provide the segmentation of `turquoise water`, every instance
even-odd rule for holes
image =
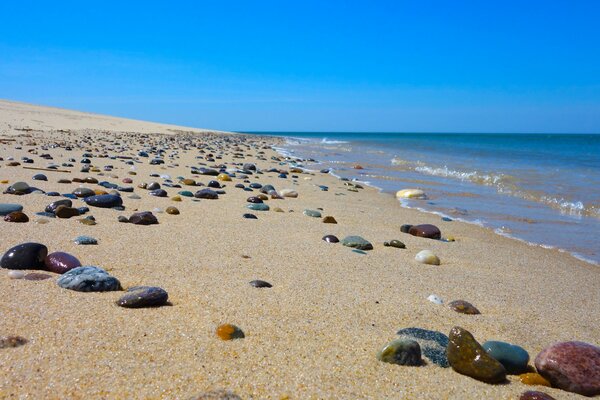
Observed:
[[[287,137],[287,144],[280,150],[284,153],[303,158],[313,158],[319,161],[306,167],[317,169],[331,167],[334,174],[366,182],[390,194],[404,188],[420,188],[426,191],[428,200],[402,201],[403,206],[420,209],[492,228],[498,233],[524,240],[531,243],[563,249],[591,262],[600,263],[600,247],[598,239],[600,235],[600,135],[556,134],[422,134],[400,133],[342,133],[260,132],[264,134]],[[364,169],[352,168],[359,163]]]

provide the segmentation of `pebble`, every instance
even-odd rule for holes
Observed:
[[[502,364],[487,353],[480,344],[476,341],[471,333],[464,329],[459,327],[454,327],[450,332],[447,353],[448,360],[451,366],[456,372],[487,383],[499,383],[506,380],[506,371]]]
[[[329,243],[338,243],[339,241],[339,240],[336,236],[332,235],[326,235],[321,239]]]
[[[196,181],[194,179],[190,179],[188,178],[180,181],[183,185],[190,186],[196,186]]]
[[[427,199],[427,197],[424,191],[419,189],[404,189],[397,192],[396,195],[397,198],[418,199]]]
[[[421,350],[419,343],[413,340],[407,339],[397,339],[390,342],[383,347],[377,354],[377,360],[388,363],[409,366],[417,366],[422,365]]]
[[[27,183],[23,182],[17,182],[10,186],[10,189],[15,192],[18,193],[26,193],[31,189],[29,185]]]
[[[186,197],[194,197],[194,194],[190,191],[185,190],[183,191],[178,192],[179,195]]]
[[[263,200],[261,198],[254,196],[250,196],[252,197],[248,197],[246,201],[249,203],[259,204],[263,203]]]
[[[125,216],[121,215],[119,216],[118,216],[117,220],[119,221],[117,222],[125,223],[129,223],[129,219]]]
[[[97,222],[93,219],[91,219],[87,217],[86,218],[78,219],[78,222],[84,225],[91,226],[93,226],[97,224]]]
[[[414,236],[427,238],[434,239],[441,239],[441,233],[439,228],[434,225],[428,224],[422,224],[420,225],[415,225],[411,227],[408,231],[408,233]]]
[[[0,203],[0,216],[5,216],[13,212],[19,212],[23,210],[23,206],[19,204],[4,203]]]
[[[31,242],[27,242],[15,246],[6,251],[0,260],[0,267],[8,269],[18,270],[25,269],[45,269],[44,260],[48,253],[47,247],[43,244]]]
[[[251,203],[246,206],[248,209],[256,211],[269,211],[270,207],[266,204],[262,203],[257,204]]]
[[[82,235],[77,237],[73,240],[76,244],[81,245],[97,245],[98,243],[97,239],[94,238],[90,236],[89,236]]]
[[[35,174],[32,178],[32,180],[48,181],[46,180],[48,180],[46,175],[42,174]]]
[[[68,219],[75,216],[79,216],[80,214],[79,210],[77,208],[69,207],[64,205],[60,205],[55,209],[54,213],[56,217],[63,219]]]
[[[48,279],[52,278],[52,276],[48,274],[38,273],[27,273],[23,278],[23,279],[31,281],[39,281]]]
[[[551,383],[553,387],[557,387],[566,391],[577,393],[586,396],[594,396],[600,394],[600,347],[595,346],[587,343],[575,341],[557,343],[547,347],[540,352],[535,360],[535,366],[539,374],[545,378]]]
[[[135,308],[156,307],[161,306],[166,304],[168,299],[168,293],[163,289],[159,287],[137,286],[128,289],[126,294],[121,297],[117,302],[119,306],[127,308]]]
[[[398,240],[392,240],[388,242],[384,242],[384,246],[389,247],[393,247],[402,249],[406,248],[405,244],[402,242]]]
[[[165,211],[167,214],[174,215],[179,215],[180,213],[180,212],[176,207],[170,206],[168,207],[167,207]]]
[[[138,200],[142,198],[140,196],[136,194],[133,194],[127,197],[130,199]]]
[[[18,336],[3,336],[5,337],[0,337],[0,349],[20,347],[28,342],[25,338]]]
[[[198,191],[194,194],[195,199],[196,198],[205,199],[218,199],[218,193],[210,189],[203,189]]]
[[[522,383],[528,385],[533,385],[551,387],[551,383],[538,373],[532,372],[527,372],[529,373],[524,373],[518,376],[521,382]]]
[[[98,267],[92,266],[81,266],[73,269],[63,274],[57,281],[58,286],[67,289],[84,292],[95,292],[114,291],[121,290],[121,285],[118,279],[109,275],[106,271]]]
[[[171,197],[171,200],[177,202],[181,202],[182,200],[182,198],[178,195]]]
[[[24,223],[29,222],[29,217],[24,213],[20,211],[14,211],[4,216],[4,221],[8,222],[19,223]]]
[[[273,286],[270,283],[262,280],[254,280],[249,282],[250,285],[256,288],[270,288]]]
[[[303,213],[305,215],[311,217],[320,218],[322,213],[316,210],[305,209]]]
[[[429,250],[422,250],[415,256],[415,260],[420,263],[432,265],[440,265],[440,260],[434,253]]]
[[[480,311],[474,306],[470,303],[466,301],[462,300],[457,300],[450,302],[448,305],[451,309],[459,313],[471,315],[475,315],[480,314]]]
[[[529,359],[529,355],[526,350],[519,346],[504,342],[498,341],[486,341],[482,346],[487,353],[502,364],[508,373],[514,375],[523,373],[527,370]]]
[[[217,175],[217,180],[222,181],[232,181],[231,177],[228,174],[224,173],[219,173],[221,174]]]
[[[537,391],[525,391],[519,398],[519,400],[555,400],[555,398],[543,392]]]
[[[223,340],[227,340],[240,339],[245,337],[244,332],[238,327],[234,325],[230,324],[223,324],[218,326],[216,330],[216,335]]]
[[[361,250],[372,250],[373,248],[372,244],[363,238],[359,236],[347,236],[341,241],[342,245],[349,247],[354,248]]]
[[[243,218],[248,219],[257,219],[259,218],[255,215],[250,213],[245,213],[244,215],[243,213]]]
[[[413,225],[405,224],[401,226],[400,229],[402,233],[408,233],[410,229]]]
[[[291,198],[297,198],[298,196],[298,192],[294,190],[290,189],[284,189],[280,191],[281,196]]]
[[[94,196],[96,195],[95,191],[91,189],[83,187],[81,187],[76,189],[71,193],[74,195],[79,198],[84,198]]]
[[[25,273],[23,271],[19,270],[9,270],[7,276],[11,279],[22,279],[25,275]]]
[[[228,390],[224,390],[220,389],[221,390],[216,390],[203,393],[194,396],[189,400],[242,400],[242,398],[233,392]]]
[[[443,300],[441,298],[434,294],[431,294],[427,299],[431,302],[439,305],[443,304]]]
[[[443,368],[449,368],[449,363],[446,354],[446,348],[448,344],[448,337],[444,334],[440,332],[427,330],[425,329],[412,327],[399,330],[397,333],[401,338],[409,339],[417,341],[420,345],[423,355],[433,363]]]
[[[272,210],[275,212],[284,212],[284,210],[283,209],[279,207],[276,207]]]
[[[336,219],[332,216],[325,216],[322,221],[324,223],[326,223],[337,224],[337,223]]]
[[[80,261],[74,256],[70,254],[63,252],[54,252],[46,255],[44,262],[46,270],[50,271],[55,273],[62,274],[70,270],[81,266]]]
[[[129,222],[133,224],[140,225],[150,225],[157,224],[159,223],[156,217],[151,213],[153,212],[145,211],[144,212],[140,212],[132,214],[129,218]]]
[[[123,205],[123,202],[121,196],[110,194],[101,194],[103,195],[98,195],[87,197],[83,200],[87,205],[102,208],[110,208]]]
[[[163,189],[157,189],[149,192],[149,193],[151,196],[160,197],[167,197],[168,195],[168,193]]]

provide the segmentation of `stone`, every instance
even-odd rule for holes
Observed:
[[[117,302],[119,306],[127,308],[135,308],[158,307],[166,304],[168,299],[168,293],[163,289],[159,287],[137,286],[128,289],[126,294],[121,297]]]
[[[62,274],[70,270],[81,266],[80,261],[74,256],[70,254],[63,252],[54,252],[47,255],[44,261],[45,269],[51,272]]]
[[[284,211],[283,209],[279,207],[276,207],[272,210],[275,212],[284,212]]]
[[[326,235],[321,239],[329,243],[338,243],[339,241],[339,240],[336,236],[332,235]]]
[[[45,207],[45,212],[54,213],[55,213],[56,209],[60,206],[72,207],[72,200],[68,199],[63,199],[54,202]]]
[[[182,198],[178,195],[171,197],[171,200],[177,202],[182,202]]]
[[[157,182],[153,182],[151,183],[146,185],[146,189],[150,191],[152,191],[157,190],[161,188],[161,185]]]
[[[56,217],[63,219],[67,219],[75,216],[79,216],[80,214],[79,210],[77,208],[69,207],[62,205],[61,205],[56,208],[55,212],[54,212]]]
[[[434,294],[431,294],[427,299],[431,302],[435,304],[439,305],[443,304],[443,300],[438,296]]]
[[[504,342],[498,341],[486,341],[482,346],[487,353],[502,364],[506,370],[507,374],[515,375],[523,373],[527,371],[529,359],[529,355],[526,350],[519,346]]]
[[[523,384],[530,385],[542,386],[551,387],[551,383],[538,373],[532,372],[528,372],[520,375],[519,374],[519,379]]]
[[[571,392],[577,393],[586,396],[594,396],[600,394],[600,347],[595,346],[587,343],[576,341],[571,341],[567,342],[560,342],[547,347],[540,352],[535,360],[535,366],[539,374],[551,382],[552,386]]]
[[[119,221],[117,222],[125,223],[129,223],[129,218],[125,217],[127,216],[119,215],[121,216],[118,216],[117,220]]]
[[[23,210],[23,206],[19,204],[4,203],[0,203],[0,216],[5,216],[13,212],[19,212]]]
[[[27,183],[23,182],[17,182],[10,186],[10,188],[16,193],[27,193],[29,192],[31,188],[30,187]]]
[[[262,280],[254,280],[249,282],[250,285],[256,288],[270,288],[273,286],[270,283]]]
[[[167,197],[168,195],[168,193],[163,189],[157,189],[149,192],[149,193],[151,196],[160,197]]]
[[[246,201],[249,203],[259,204],[263,203],[263,200],[261,198],[254,196],[250,196],[252,197],[248,197]]]
[[[81,235],[81,236],[76,237],[73,241],[78,245],[97,245],[98,243],[97,239],[94,238],[90,236]]]
[[[372,250],[373,248],[372,244],[363,238],[359,236],[347,236],[341,241],[342,245],[349,247],[354,248],[361,250]]]
[[[207,187],[212,188],[221,188],[221,184],[217,181],[216,180],[212,180],[207,183]]]
[[[450,302],[448,305],[451,309],[459,313],[470,315],[475,315],[480,314],[480,311],[474,306],[470,303],[466,301],[462,300],[457,300]]]
[[[269,211],[270,207],[266,204],[262,203],[256,204],[251,203],[246,206],[248,209],[256,211]]]
[[[316,210],[305,209],[303,213],[305,215],[311,217],[320,218],[322,213]]]
[[[260,193],[267,194],[271,191],[274,191],[275,189],[273,185],[268,185],[270,184],[264,185],[264,186],[258,183],[252,183],[251,182],[250,187],[255,189],[259,189]]]
[[[231,177],[228,174],[224,173],[219,173],[221,174],[217,175],[217,180],[222,181],[232,181]]]
[[[415,256],[415,260],[420,263],[432,265],[440,265],[440,261],[438,257],[432,252],[429,250],[422,250]]]
[[[406,233],[408,233],[410,229],[411,229],[413,225],[405,224],[400,227],[401,232]]]
[[[244,332],[238,327],[234,325],[230,324],[223,324],[218,326],[216,330],[216,335],[223,340],[227,340],[240,339],[245,337]]]
[[[140,212],[132,214],[129,219],[129,222],[133,224],[140,225],[150,225],[157,224],[159,223],[156,217],[151,213],[153,212],[145,211],[144,212]]]
[[[23,279],[31,281],[39,281],[48,279],[52,278],[52,276],[48,274],[38,273],[27,273],[23,278]]]
[[[73,269],[63,274],[57,281],[58,286],[71,290],[85,292],[95,292],[114,291],[121,290],[121,285],[118,279],[109,275],[106,271],[98,267],[92,266],[81,266]]]
[[[489,355],[475,339],[471,333],[460,327],[454,327],[450,332],[447,353],[448,360],[452,368],[457,372],[483,382],[495,384],[506,380],[506,371],[503,365],[498,361]]]
[[[194,396],[189,400],[242,400],[242,398],[233,392],[228,390],[224,390],[220,389],[221,390],[216,390],[203,393]]]
[[[32,181],[33,180],[47,181],[48,180],[46,176],[47,175],[41,174],[36,174],[32,177]]]
[[[112,208],[117,206],[121,206],[123,203],[121,196],[110,194],[101,194],[103,195],[98,195],[87,197],[83,200],[88,206],[92,206],[102,208]]]
[[[20,223],[24,223],[29,222],[29,217],[24,213],[20,211],[14,211],[4,216],[4,221],[9,222]]]
[[[190,191],[181,191],[177,193],[180,195],[186,197],[194,197],[194,194]]]
[[[197,191],[194,195],[195,198],[206,199],[218,199],[218,194],[214,191],[210,189],[204,189]]]
[[[180,213],[180,212],[176,207],[170,206],[168,207],[167,207],[165,211],[167,214],[174,215],[179,215]]]
[[[409,339],[413,340],[419,343],[423,355],[433,363],[443,368],[448,368],[449,366],[448,360],[446,354],[446,348],[448,344],[448,337],[444,334],[440,332],[427,330],[420,328],[411,327],[402,329],[397,332],[400,338]]]
[[[19,270],[26,269],[45,269],[44,260],[48,253],[47,247],[43,244],[31,242],[27,242],[15,246],[6,251],[0,260],[0,267],[7,269]]]
[[[543,392],[537,391],[525,391],[519,398],[519,400],[555,400],[555,398]]]
[[[190,186],[194,186],[196,185],[196,181],[193,179],[191,179],[187,178],[189,179],[184,179],[180,181],[183,185]]]
[[[86,218],[78,219],[78,222],[84,225],[89,226],[93,226],[97,224],[98,223],[94,220],[87,217]]]
[[[389,247],[393,247],[402,249],[406,248],[405,244],[402,242],[398,240],[392,240],[388,242],[384,242],[384,246]]]
[[[409,229],[408,233],[414,236],[427,238],[434,239],[441,239],[441,233],[439,229],[435,225],[427,224],[422,224],[420,225],[414,225]]]
[[[298,196],[298,192],[294,190],[290,189],[284,189],[280,191],[281,196],[291,198],[297,198]]]
[[[413,340],[405,339],[397,339],[385,345],[377,354],[377,360],[388,363],[409,366],[422,366],[421,351],[419,343]]]
[[[397,198],[414,199],[421,199],[419,200],[427,199],[427,197],[424,191],[419,189],[404,189],[397,192],[396,195]]]
[[[24,338],[20,336],[3,336],[5,337],[0,337],[0,349],[10,348],[14,348],[19,347],[27,343],[28,341]]]
[[[76,189],[71,193],[74,195],[79,198],[84,198],[96,195],[95,191],[91,189],[83,187],[81,187]]]
[[[9,270],[7,274],[10,279],[22,279],[25,275],[25,273],[23,271],[19,270]]]
[[[246,219],[257,219],[259,218],[255,215],[250,213],[244,213],[242,217]]]
[[[322,221],[324,223],[337,224],[337,223],[336,219],[332,216],[325,216]]]

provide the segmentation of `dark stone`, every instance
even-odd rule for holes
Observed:
[[[347,236],[341,241],[342,245],[353,248],[361,250],[372,250],[373,248],[372,244],[363,238],[359,236]]]
[[[474,306],[470,303],[466,301],[462,300],[456,300],[454,301],[453,301],[448,304],[449,308],[459,313],[470,315],[475,315],[480,314],[480,311]]]
[[[338,243],[339,241],[339,240],[336,236],[332,235],[326,235],[321,239],[329,243]]]
[[[405,328],[398,331],[397,334],[402,338],[414,340],[419,343],[423,354],[426,357],[432,362],[440,367],[447,368],[450,366],[446,354],[446,349],[448,345],[448,338],[444,333],[412,327],[410,328]]]
[[[74,256],[70,254],[63,252],[54,252],[45,257],[44,264],[45,262],[45,269],[55,273],[62,274],[70,270],[81,266],[80,261]]]
[[[214,191],[210,189],[204,189],[197,191],[194,195],[194,197],[202,199],[218,199],[218,194]]]
[[[218,181],[212,180],[208,182],[207,187],[214,188],[221,188],[221,184]]]
[[[54,214],[55,212],[56,217],[66,219],[76,216],[79,216],[80,214],[79,210],[75,208],[62,205],[61,205],[56,208]]]
[[[117,195],[111,194],[105,194],[101,195],[97,195],[88,197],[83,200],[87,205],[102,208],[111,208],[117,206],[121,206],[123,202],[121,197]]]
[[[411,227],[408,232],[410,235],[421,237],[433,239],[441,239],[441,234],[440,230],[436,226],[429,224],[422,224],[420,225],[416,225]]]
[[[247,198],[247,202],[251,203],[260,204],[258,203],[263,203],[263,200],[255,196],[252,196]]]
[[[403,339],[396,339],[385,346],[377,355],[378,360],[384,362],[394,364],[409,366],[417,366],[422,365],[421,352],[419,343],[413,340]]]
[[[29,217],[24,213],[20,211],[15,211],[8,214],[4,217],[4,221],[8,222],[23,223],[29,222]]]
[[[117,302],[119,306],[127,308],[135,308],[156,307],[161,306],[166,304],[168,299],[168,293],[163,289],[159,287],[137,286],[128,289],[126,294],[121,297]]]
[[[402,249],[406,248],[405,244],[402,242],[398,240],[392,240],[388,242],[384,242],[384,246],[389,247],[401,248]]]
[[[161,185],[157,182],[152,182],[146,186],[146,189],[152,191],[152,190],[156,190],[161,188]]]
[[[255,215],[250,213],[245,213],[244,215],[243,213],[243,218],[248,219],[257,219],[259,218]]]
[[[48,180],[46,176],[43,174],[37,174],[33,176],[32,179],[33,180],[47,181]]]
[[[412,227],[414,225],[405,224],[400,227],[401,232],[405,233],[409,233],[409,231]]]
[[[519,400],[555,400],[555,398],[543,392],[537,391],[525,391],[519,398]]]
[[[250,284],[250,285],[256,288],[271,288],[272,286],[272,284],[262,280],[254,280],[248,283]]]
[[[45,269],[44,260],[48,253],[48,249],[44,244],[29,242],[20,244],[11,248],[4,254],[0,260],[0,267],[8,269]]]
[[[96,194],[92,189],[81,187],[82,188],[78,188],[73,191],[72,194],[79,198],[83,198],[93,196],[97,195]]]
[[[150,195],[157,197],[167,197],[168,195],[168,193],[163,189],[157,189],[149,192]]]
[[[535,366],[539,374],[548,380],[553,386],[567,391],[576,393],[587,396],[594,396],[600,394],[600,347],[595,346],[587,343],[575,341],[557,343],[546,348],[539,353],[535,360]]]
[[[94,238],[90,236],[89,236],[82,235],[75,238],[74,241],[77,245],[97,245],[98,243],[97,239]]]
[[[4,337],[0,337],[0,349],[20,347],[28,342],[25,338],[18,336],[6,336]]]
[[[114,291],[121,290],[121,283],[114,277],[110,276],[107,272],[100,268],[93,266],[81,266],[73,269],[63,274],[57,281],[58,286],[67,289],[84,292],[95,292]]]
[[[133,224],[140,225],[147,225],[158,224],[158,220],[157,220],[156,216],[153,215],[152,212],[146,211],[145,212],[141,212],[135,213],[129,218],[129,222]]]
[[[242,400],[242,398],[233,392],[228,390],[218,389],[220,390],[215,390],[202,393],[194,396],[189,400]]]

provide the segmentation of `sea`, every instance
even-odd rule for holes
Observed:
[[[530,244],[559,249],[593,264],[600,265],[600,135],[586,134],[453,134],[446,133],[272,132],[244,132],[285,138],[285,144],[276,149],[283,155],[316,160],[305,164],[307,168],[317,170],[329,168],[332,174],[361,182],[392,194],[402,189],[417,188],[426,191],[427,200],[398,200],[403,207],[412,208],[493,229],[498,234],[522,240]]]

